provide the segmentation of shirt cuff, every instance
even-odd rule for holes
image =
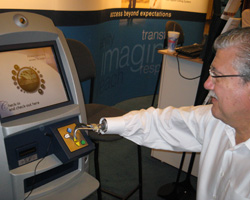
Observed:
[[[101,124],[104,119],[105,119],[107,123],[107,128],[106,126],[107,130],[104,132],[105,131],[101,131],[101,134],[119,134],[119,135],[123,133],[125,130],[125,122],[123,118],[121,117],[113,117],[111,118],[101,118],[99,123]]]

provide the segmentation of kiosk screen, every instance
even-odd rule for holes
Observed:
[[[17,45],[13,46],[8,46],[6,51],[5,47],[0,47],[0,59],[1,61],[0,66],[1,70],[0,77],[0,114],[2,119],[20,115],[21,114],[32,112],[42,108],[47,108],[64,103],[69,102],[69,96],[67,92],[65,83],[63,81],[63,75],[62,70],[60,67],[61,60],[56,53],[56,49],[55,42],[47,42],[45,43],[27,44],[21,47]]]

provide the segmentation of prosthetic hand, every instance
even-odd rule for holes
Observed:
[[[88,124],[90,125],[82,123],[76,126],[74,130],[74,139],[77,139],[76,134],[78,130],[88,130],[96,132],[99,134],[104,134],[107,130],[107,121],[104,119],[102,119],[100,123],[101,124]]]

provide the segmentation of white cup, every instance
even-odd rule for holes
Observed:
[[[175,31],[168,31],[168,51],[171,52],[175,52],[175,50],[178,40],[180,33]]]

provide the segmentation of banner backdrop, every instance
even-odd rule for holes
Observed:
[[[165,36],[165,25],[167,21],[173,20],[179,23],[183,27],[185,40],[184,45],[202,42],[203,36],[203,32],[208,0],[140,0],[112,0],[108,1],[100,0],[53,0],[33,1],[23,0],[21,4],[17,1],[9,0],[8,2],[0,3],[1,12],[18,10],[35,12],[51,18],[57,27],[61,29],[64,33],[66,38],[73,38],[81,41],[87,45],[92,53],[96,64],[97,74],[95,85],[94,102],[113,105],[124,100],[136,97],[148,95],[153,95],[159,71],[161,65],[162,55],[158,54],[157,50],[163,47]],[[88,97],[89,86],[89,82],[82,84],[85,97]]]
[[[103,0],[90,0],[92,1],[86,0],[39,0],[35,1],[25,0],[20,1],[16,0],[0,0],[1,9],[30,9],[37,10],[35,9],[42,10],[55,10],[60,11],[58,10],[71,11],[92,11],[109,9],[118,8],[145,8],[173,10],[179,11],[183,11],[203,13],[207,13],[208,3],[209,0],[107,0],[109,1]]]

